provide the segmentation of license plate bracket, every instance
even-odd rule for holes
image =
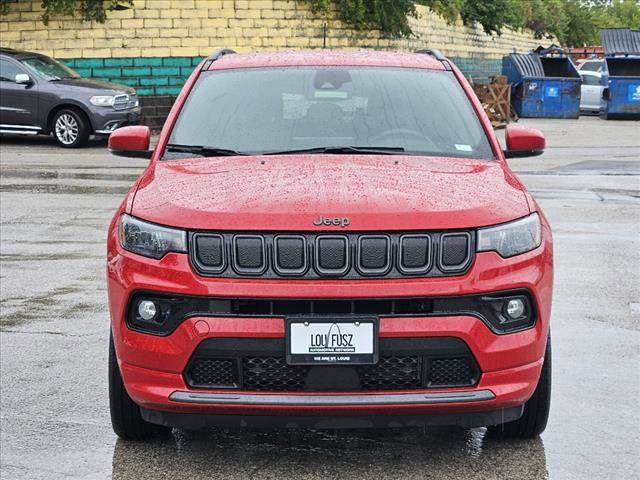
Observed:
[[[301,315],[286,317],[285,322],[286,352],[286,362],[291,365],[355,365],[374,364],[378,362],[378,356],[379,318],[375,315]]]

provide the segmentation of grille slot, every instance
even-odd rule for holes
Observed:
[[[284,276],[291,275],[298,275],[302,274],[306,271],[308,266],[307,261],[307,248],[305,236],[290,236],[281,235],[274,237],[274,268],[277,273]]]
[[[427,235],[405,235],[400,238],[399,268],[402,272],[408,274],[416,274],[425,273],[430,269],[432,264],[431,245],[431,238]]]
[[[187,377],[188,383],[202,387],[217,388],[234,388],[238,386],[237,381],[238,377],[237,372],[236,360],[220,358],[215,359],[209,358],[200,358],[191,365],[187,372]]]
[[[317,236],[316,241],[315,268],[320,275],[327,276],[342,276],[350,269],[349,260],[349,242],[346,236]]]
[[[430,360],[430,364],[428,380],[428,386],[434,387],[469,385],[475,383],[475,369],[468,357],[455,357],[453,358],[435,358]]]
[[[391,268],[391,247],[389,238],[385,236],[371,236],[363,235],[358,238],[358,271],[363,275],[383,275]]]
[[[284,355],[248,355],[236,358],[193,358],[185,372],[185,377],[189,386],[196,388],[237,388],[249,391],[317,391],[313,386],[309,386],[307,380],[310,374],[324,375],[328,382],[340,384],[339,379],[332,378],[338,370],[343,374],[351,372],[359,381],[359,387],[347,389],[348,391],[359,390],[391,391],[443,387],[471,386],[477,382],[478,371],[472,358],[468,357],[432,358],[416,355],[405,355],[395,354],[381,356],[377,364],[348,367],[312,366],[287,365]],[[237,362],[241,362],[242,368],[237,369]]]
[[[263,391],[267,390],[276,391],[288,391],[303,390],[305,380],[308,368],[304,366],[291,366],[287,364],[284,357],[270,356],[266,357],[247,357],[243,358],[243,371],[242,382],[243,388],[250,390]]]
[[[439,268],[444,271],[449,272],[453,272],[462,270],[466,268],[467,263],[471,258],[471,239],[468,233],[463,232],[459,233],[449,233],[441,235],[440,244]]]
[[[360,378],[362,389],[381,390],[390,390],[413,389],[418,388],[422,386],[422,357],[410,356],[392,356],[381,358],[379,364],[363,366],[357,368]]]
[[[233,239],[233,262],[234,268],[239,274],[250,275],[258,275],[265,271],[266,265],[265,258],[266,254],[265,242],[263,237],[256,235],[236,235]]]
[[[200,236],[195,239],[196,249],[196,253],[198,261],[205,265],[213,271],[222,271],[225,265],[224,260],[224,238],[220,235],[209,235],[207,236]]]
[[[467,271],[473,262],[475,246],[475,232],[434,232],[409,234],[395,233],[384,234],[360,233],[333,234],[323,233],[228,233],[190,232],[190,259],[195,270],[202,275],[230,278],[260,275],[265,278],[287,278],[315,279],[331,277],[352,279],[371,278],[433,277],[462,274]]]

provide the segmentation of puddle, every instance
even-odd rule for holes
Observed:
[[[57,287],[44,294],[21,297],[12,297],[0,299],[0,329],[4,330],[5,328],[20,325],[33,320],[43,320],[64,317],[68,309],[66,302],[62,301],[59,297],[67,295],[75,295],[83,291],[83,288],[73,286]]]
[[[25,170],[21,169],[17,170],[3,169],[0,176],[4,178],[47,179],[70,179],[93,180],[118,181],[133,183],[138,178],[137,174],[96,173],[82,173],[54,170]]]
[[[31,261],[44,261],[67,260],[75,260],[94,259],[99,260],[103,258],[102,256],[92,256],[82,252],[78,252],[76,253],[61,253],[39,254],[34,255],[14,254],[4,254],[0,255],[0,260],[4,263]],[[94,242],[98,244],[102,242]],[[44,243],[48,244],[49,242]]]
[[[605,174],[605,172],[609,172],[615,174],[640,175],[640,165],[637,161],[613,160],[586,160],[552,168],[551,170],[558,172],[567,171],[573,171],[582,172],[586,171],[598,174]]]
[[[82,195],[91,194],[101,194],[124,195],[129,191],[130,186],[96,186],[74,185],[46,184],[2,184],[0,187],[0,192],[23,192],[43,194],[78,194]]]
[[[456,478],[473,479],[486,479],[488,472],[500,472],[499,478],[548,479],[544,443],[538,438],[528,441],[498,441],[486,435],[485,429],[430,428],[425,431],[419,429],[385,430],[319,431],[303,429],[296,431],[242,431],[210,429],[199,432],[174,431],[170,438],[144,444],[117,440],[112,465],[114,479],[200,478],[200,472],[215,471],[218,478],[297,478],[302,479],[339,478],[344,480],[370,478],[450,478],[453,471]],[[237,472],[246,472],[247,464],[252,466],[251,474],[243,475]],[[155,468],[162,463],[162,469]]]

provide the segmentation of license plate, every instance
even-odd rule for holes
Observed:
[[[287,317],[286,322],[286,356],[288,364],[311,365],[325,364],[334,365],[363,364],[373,364],[378,362],[378,318],[374,316],[301,316],[299,317]]]

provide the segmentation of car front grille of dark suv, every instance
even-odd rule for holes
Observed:
[[[269,278],[382,278],[427,277],[457,275],[466,272],[473,262],[475,246],[475,232],[459,231],[455,232],[421,232],[384,234],[376,233],[324,233],[320,234],[264,233],[223,233],[195,232],[190,235],[190,261],[198,273],[208,276],[231,277],[257,276]]]
[[[381,339],[380,345],[381,355],[377,364],[352,366],[323,366],[289,365],[284,358],[284,341],[276,339],[208,339],[199,347],[184,372],[186,382],[191,388],[230,389],[279,392],[284,391],[390,391],[469,386],[474,385],[479,377],[479,369],[467,346],[459,339],[444,337],[418,339]]]
[[[123,110],[132,109],[138,105],[138,99],[137,94],[123,94],[115,96],[114,101],[113,108],[118,111]]]

